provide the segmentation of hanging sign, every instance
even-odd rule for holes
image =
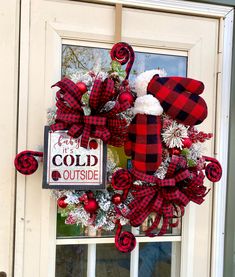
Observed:
[[[106,171],[106,166],[107,152],[106,145],[99,139],[90,138],[87,149],[80,146],[80,138],[73,138],[67,135],[67,131],[60,131],[52,132],[48,126],[45,127],[44,142],[44,157],[45,161],[44,164],[43,187],[44,188],[73,189],[77,190],[96,189],[105,189]]]

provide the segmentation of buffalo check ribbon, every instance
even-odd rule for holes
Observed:
[[[119,221],[117,223],[117,227],[115,237],[115,245],[118,250],[124,253],[126,253],[130,252],[134,249],[136,245],[136,241],[135,237],[132,233],[127,231],[121,232],[122,228],[122,227]]]
[[[160,229],[157,235],[162,235],[166,233],[168,226],[175,227],[179,224],[179,219],[184,213],[184,209],[190,201],[200,204],[204,201],[204,198],[209,191],[203,184],[203,181],[205,176],[203,172],[192,168],[191,170],[188,169],[186,160],[182,156],[173,155],[165,179],[162,180],[153,176],[150,184],[140,185],[133,184],[133,180],[137,176],[133,176],[129,171],[122,169],[114,173],[112,180],[112,184],[115,189],[123,190],[125,196],[129,190],[135,199],[128,205],[129,211],[126,217],[130,220],[130,224],[135,227],[140,226],[151,213],[155,213],[156,217],[152,225],[145,231],[147,236],[156,236],[151,232],[155,229],[159,227]]]
[[[107,78],[105,81],[95,80],[94,84],[91,91],[89,102],[91,108],[92,114],[88,116],[84,115],[81,102],[82,94],[76,84],[67,78],[64,78],[51,87],[57,86],[61,89],[56,94],[57,98],[56,107],[57,105],[56,122],[50,126],[52,131],[64,130],[68,130],[68,135],[72,137],[77,137],[81,136],[81,146],[87,148],[90,137],[99,138],[105,142],[115,146],[122,146],[127,137],[128,129],[126,120],[117,117],[117,114],[125,110],[130,106],[128,102],[120,104],[117,102],[112,110],[106,113],[99,113],[99,112],[107,101],[113,98],[114,94],[114,84],[113,80]]]
[[[132,176],[129,172],[128,170],[124,169],[118,169],[112,176],[112,180],[111,180],[113,188],[117,190],[122,190],[123,192],[122,199],[124,202],[127,197],[129,190],[132,186],[133,184],[133,180]]]
[[[173,226],[177,226],[178,220],[174,223],[170,222],[171,220],[179,217],[180,212],[183,213],[185,206],[189,203],[190,199],[180,190],[181,182],[183,182],[191,177],[191,175],[188,169],[182,168],[178,171],[177,168],[183,158],[174,155],[168,169],[166,179],[162,180],[157,178],[155,180],[155,184],[151,186],[147,185],[141,186],[135,184],[132,188],[132,195],[134,196],[135,200],[130,203],[129,207],[131,211],[128,215],[128,217],[132,226],[137,226],[141,225],[146,218],[152,213],[156,213],[156,218],[152,225],[147,231],[146,229],[146,235],[151,236],[156,235],[151,233],[154,229],[158,227],[162,218],[162,225],[160,230],[157,235],[162,235],[166,233],[168,225]],[[176,208],[177,205],[179,209]]]
[[[110,133],[106,126],[106,121],[108,120],[104,117],[96,116],[85,116],[84,119],[84,127],[81,140],[81,146],[83,147],[87,147],[89,141],[89,137],[99,138],[103,140],[106,144],[110,137]]]
[[[38,166],[38,159],[34,158],[37,157],[42,158],[43,156],[43,152],[33,151],[29,150],[25,150],[17,154],[14,161],[14,164],[17,170],[18,171],[23,174],[26,175],[30,175],[34,173],[37,170]]]
[[[206,162],[210,162],[206,165],[205,172],[206,176],[209,180],[213,182],[217,182],[221,179],[222,175],[222,168],[219,162],[214,158],[209,157],[205,156],[203,156]]]
[[[102,81],[99,79],[95,80],[91,92],[89,102],[92,111],[96,112],[102,108],[105,104],[107,102],[113,97],[115,93],[114,88],[114,81],[108,78],[103,81]]]
[[[51,127],[52,131],[55,131],[63,129],[68,129],[68,134],[72,137],[79,137],[81,134],[81,143],[80,143],[82,147],[87,148],[90,136],[91,137],[98,138],[102,139],[106,144],[110,137],[110,132],[106,126],[107,118],[99,116],[88,116],[65,114],[59,115],[61,114],[57,113],[57,120],[63,121],[52,125]],[[72,119],[68,124],[68,118]]]

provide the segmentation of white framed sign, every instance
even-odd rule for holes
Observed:
[[[67,135],[67,131],[60,131],[52,132],[48,126],[46,126],[44,136],[44,158],[43,181],[43,188],[62,189],[88,190],[105,189],[107,154],[107,148],[101,139],[91,138],[90,137],[87,149],[80,146],[80,141],[81,137],[77,138],[73,138]]]

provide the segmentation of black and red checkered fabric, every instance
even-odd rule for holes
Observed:
[[[117,224],[117,228],[115,236],[115,245],[117,249],[121,252],[126,253],[130,252],[135,248],[136,244],[136,239],[134,235],[130,232],[127,231],[121,232],[122,227],[119,221]]]
[[[114,90],[114,81],[111,79],[108,78],[103,81],[103,82],[100,80],[95,80],[94,84],[91,91],[89,102],[90,107],[92,110],[97,112],[99,110],[113,97],[115,93]]]
[[[81,110],[79,103],[83,94],[79,89],[74,82],[67,78],[65,78],[63,79],[52,86],[52,87],[56,87],[56,86],[60,88],[56,95],[59,100],[60,100],[60,104],[64,104],[64,100],[65,101],[69,104],[72,109],[76,109]]]
[[[124,190],[129,189],[132,185],[133,180],[131,175],[128,170],[124,169],[120,169],[116,171],[115,171],[112,176],[112,185],[115,190]]]
[[[131,106],[127,101],[121,104],[117,102],[113,109],[105,113],[99,113],[105,103],[113,98],[114,92],[114,84],[113,80],[107,78],[105,81],[95,80],[94,85],[91,92],[89,101],[92,112],[90,116],[85,116],[83,112],[81,100],[82,94],[77,87],[71,80],[64,78],[53,86],[57,86],[61,89],[56,93],[57,97],[56,107],[57,105],[56,118],[56,123],[51,125],[51,131],[68,130],[68,134],[72,137],[78,137],[82,135],[81,140],[81,146],[87,148],[89,139],[90,137],[99,138],[105,142],[117,147],[122,146],[127,138],[128,130],[126,120],[118,117],[117,114],[125,110]]]
[[[120,43],[116,43],[112,48],[110,52],[110,55],[112,59],[117,61],[123,65],[127,63],[128,62],[126,69],[126,79],[128,79],[131,69],[135,59],[135,54],[132,47],[128,44],[124,42],[118,42]]]
[[[41,157],[43,156],[43,152],[33,151],[29,150],[25,150],[17,154],[14,161],[15,168],[21,173],[25,175],[30,175],[34,173],[37,170],[38,166],[38,162],[35,156],[37,157]]]
[[[180,77],[160,77],[157,75],[155,75],[148,84],[147,91],[148,94],[151,94],[157,98],[160,102],[163,108],[165,113],[169,115],[174,119],[186,125],[192,126],[202,123],[207,116],[207,107],[206,103],[203,98],[198,95],[203,92],[204,86],[202,82],[188,78]]]
[[[137,114],[132,121],[129,127],[129,133],[128,135],[129,139],[127,152],[131,149],[132,164],[134,169],[148,175],[152,175],[156,170],[160,164],[162,160],[162,154],[161,131],[161,117],[159,116],[141,114]]]
[[[203,157],[207,163],[208,162],[210,163],[206,165],[205,172],[206,176],[209,180],[213,182],[217,182],[221,179],[222,175],[222,168],[219,162],[214,158],[209,157],[205,156],[203,156]]]

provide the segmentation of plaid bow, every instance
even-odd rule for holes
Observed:
[[[179,222],[178,218],[184,214],[184,209],[190,201],[200,204],[203,202],[205,197],[209,190],[202,184],[205,176],[202,171],[197,171],[196,169],[188,170],[186,160],[182,157],[174,155],[167,171],[166,178],[162,180],[153,176],[151,180],[156,185],[134,185],[132,175],[126,170],[119,170],[113,175],[112,183],[115,189],[123,190],[126,196],[129,190],[134,197],[134,200],[128,205],[129,213],[125,216],[129,219],[132,226],[140,226],[146,218],[154,211],[157,215],[155,220],[151,227],[146,231],[146,235],[153,236],[152,231],[157,228],[162,220],[162,225],[158,234],[156,235],[162,235],[166,233],[168,226],[175,227],[177,226]],[[173,218],[177,221],[172,222]]]
[[[100,80],[95,80],[94,84],[91,91],[89,102],[92,113],[90,116],[85,116],[83,112],[81,100],[82,94],[72,80],[65,78],[52,86],[57,86],[61,89],[56,94],[57,98],[56,107],[57,105],[56,119],[56,123],[50,126],[52,131],[63,130],[68,130],[68,134],[72,137],[77,137],[81,136],[81,146],[87,148],[89,139],[91,137],[102,139],[105,143],[108,143],[114,146],[122,146],[127,136],[127,124],[126,120],[117,118],[117,113],[124,111],[130,106],[128,102],[121,104],[117,102],[111,111],[104,113],[99,113],[99,112],[107,101],[113,98],[114,94],[114,83],[112,79],[107,79],[103,82]]]
[[[177,167],[180,162],[185,167],[187,163],[182,162],[183,158],[177,156],[173,156],[172,160],[167,173],[166,179],[162,180],[157,178],[155,180],[156,185],[152,186],[148,186],[146,185],[142,186],[134,185],[132,188],[132,193],[135,198],[136,199],[129,204],[130,212],[128,217],[132,226],[137,226],[141,225],[146,218],[153,212],[157,212],[157,216],[153,224],[146,232],[147,235],[152,236],[154,235],[150,232],[156,228],[157,228],[162,218],[163,218],[163,223],[158,235],[161,235],[166,233],[168,225],[172,225],[172,223],[168,220],[179,217],[179,212],[175,205],[179,205],[182,214],[185,206],[190,202],[189,198],[185,194],[181,192],[180,187],[180,183],[190,178],[190,173],[188,169],[182,168],[177,171]],[[178,223],[178,219],[174,225],[175,227]]]

